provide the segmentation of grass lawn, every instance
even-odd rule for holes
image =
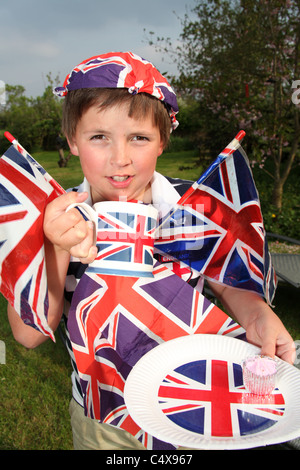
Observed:
[[[12,336],[6,315],[6,302],[1,295],[0,300],[0,316],[1,320],[0,339],[5,342],[6,350],[6,364],[0,364],[0,450],[72,450],[72,439],[68,407],[71,396],[71,382],[70,378],[71,370],[70,362],[65,349],[57,333],[56,336],[56,344],[49,340],[35,350],[28,350],[16,342]]]
[[[27,350],[14,341],[8,323],[6,315],[6,302],[0,295],[0,340],[5,341],[6,351],[6,364],[0,364],[0,450],[11,450],[15,449],[30,450],[65,450],[72,449],[72,441],[68,410],[68,406],[71,395],[71,383],[70,378],[71,368],[68,355],[57,333],[55,343],[48,341],[35,350]],[[300,339],[299,292],[295,289],[285,284],[280,284],[275,299],[275,311],[281,318],[295,340]],[[57,152],[40,152],[33,155],[45,168],[65,189],[79,184],[82,180],[82,174],[77,156],[71,158],[66,168],[60,168],[57,163],[58,159]],[[202,172],[202,168],[195,168],[196,154],[190,151],[176,154],[166,154],[159,158],[157,170],[170,176],[196,180]]]

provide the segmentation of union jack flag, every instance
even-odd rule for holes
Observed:
[[[0,237],[0,291],[15,309],[25,323],[34,327],[46,335],[50,335],[54,339],[52,332],[47,323],[48,301],[46,270],[44,253],[43,216],[46,204],[57,196],[57,191],[50,182],[46,181],[46,173],[40,165],[29,155],[24,156],[12,145],[0,159],[0,222],[1,226]]]
[[[242,437],[260,432],[274,425],[283,417],[285,410],[285,401],[279,390],[275,389],[271,395],[260,396],[248,393],[243,384],[242,370],[240,365],[235,363],[217,359],[203,359],[184,364],[167,374],[159,387],[157,398],[161,411],[174,423],[181,428],[212,439],[234,437]]]
[[[116,209],[109,210],[104,214],[99,212],[98,216],[97,241],[98,254],[94,264],[87,269],[99,272],[100,265],[102,273],[112,273],[116,275],[121,275],[130,272],[132,276],[143,276],[147,274],[152,276],[154,235],[157,223],[157,211],[150,207],[144,205],[140,208],[150,209],[142,213],[136,213],[133,209],[131,213],[129,208],[137,205],[134,203],[126,204],[126,210],[123,204],[118,202],[120,208],[116,213]]]
[[[155,243],[157,251],[181,261],[199,272],[207,278],[228,285],[254,291],[265,297],[270,304],[275,294],[276,282],[276,277],[268,250],[259,198],[248,162],[244,150],[240,147],[222,153],[201,179],[192,186],[177,204],[177,209],[171,210],[160,223],[159,233]]]
[[[205,297],[165,266],[157,262],[154,268],[152,278],[146,277],[142,278],[104,275],[86,271],[75,290],[68,319],[68,328],[83,393],[85,410],[87,416],[119,427],[128,431],[150,448],[168,448],[166,443],[156,440],[140,429],[128,414],[123,395],[125,382],[128,375],[132,368],[141,357],[154,347],[163,342],[181,336],[199,333],[207,333],[227,335],[244,338],[245,331],[216,306],[208,301]]]

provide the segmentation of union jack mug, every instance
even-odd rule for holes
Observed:
[[[77,208],[85,219],[94,221],[96,230],[95,237],[98,250],[98,254],[96,258],[88,267],[86,272],[93,272],[105,274],[122,275],[137,277],[152,277],[153,261],[153,248],[155,237],[156,228],[158,223],[158,211],[154,206],[145,204],[139,202],[111,201],[103,201],[96,204],[92,207],[85,203],[73,204],[66,209],[69,210],[73,207]]]

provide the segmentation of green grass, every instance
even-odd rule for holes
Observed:
[[[5,342],[6,350],[6,363],[0,365],[0,450],[65,450],[72,449],[72,439],[68,407],[71,396],[71,367],[69,358],[58,334],[56,334],[56,344],[50,340],[34,350],[28,350],[16,342],[13,337],[7,320],[5,299],[0,296],[0,339]]]
[[[0,364],[0,450],[12,450],[16,449],[29,450],[65,450],[72,449],[72,437],[68,409],[69,401],[71,397],[71,382],[70,377],[71,371],[70,360],[58,334],[56,334],[56,343],[49,341],[34,350],[28,350],[15,342],[8,323],[6,313],[6,302],[0,295],[0,340],[4,341],[6,346],[6,364]],[[285,284],[280,284],[275,299],[275,311],[283,321],[294,339],[300,339],[299,291]],[[72,157],[66,168],[60,168],[57,163],[58,159],[57,152],[40,152],[33,155],[38,161],[65,189],[79,184],[82,180],[82,174],[78,158]],[[165,154],[159,158],[157,170],[170,176],[196,180],[200,175],[203,169],[195,167],[196,157],[194,152],[189,151],[173,154]]]
[[[203,170],[202,168],[196,165],[198,157],[196,152],[192,150],[187,150],[189,151],[181,152],[167,153],[163,154],[158,158],[157,165],[157,171],[167,176],[176,178],[177,177],[184,179],[195,181],[200,177]]]
[[[38,152],[32,155],[45,169],[48,173],[66,189],[73,187],[81,183],[83,179],[83,175],[79,161],[79,157],[72,156],[68,162],[67,167],[60,168],[58,164],[58,152]]]

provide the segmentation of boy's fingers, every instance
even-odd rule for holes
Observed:
[[[80,243],[87,234],[86,223],[79,211],[75,208],[73,208],[68,211],[65,210],[72,204],[81,202],[86,199],[88,193],[80,193],[72,192],[63,195],[53,201],[47,206],[45,215],[44,226],[44,230],[47,238],[55,244],[59,244],[62,243],[65,249],[68,249],[75,244]]]
[[[97,249],[95,245],[94,226],[93,222],[87,222],[85,227],[87,231],[85,237],[79,244],[75,245],[71,248],[70,253],[74,256],[80,259],[83,263],[87,264],[94,260],[97,254]]]
[[[261,355],[270,356],[268,357],[274,358],[275,354],[276,345],[276,340],[272,341],[266,342],[263,342],[261,349]]]
[[[96,246],[92,246],[88,251],[87,255],[84,254],[83,256],[78,256],[72,255],[79,259],[82,264],[88,264],[92,263],[95,259],[97,255],[97,248]],[[73,250],[74,249],[70,250],[73,251]],[[81,254],[79,253],[78,253],[79,255]]]
[[[90,263],[97,256],[97,250],[95,246],[95,239],[94,226],[93,222],[85,220],[77,209],[73,206],[70,210],[66,210],[70,205],[82,202],[88,197],[88,193],[84,192],[83,193],[71,192],[63,195],[54,200],[47,206],[44,224],[44,232],[48,239],[54,244],[59,246],[63,249],[69,251],[72,256],[82,259],[84,263]]]
[[[296,359],[296,349],[295,347],[291,347],[288,349],[286,349],[281,353],[280,354],[281,359],[291,364],[295,364],[294,363]]]
[[[275,355],[279,356],[282,359],[289,363],[293,364],[295,357],[295,346],[292,337],[288,333],[284,335],[279,335],[279,336],[275,333],[270,332],[264,336],[261,349],[261,354],[274,358]]]
[[[64,212],[51,219],[44,223],[44,231],[48,239],[56,244],[66,241],[69,238],[76,237],[74,240],[75,244],[79,243],[86,235],[87,231],[85,227],[86,223],[80,214],[76,209],[73,209],[68,212]]]
[[[79,203],[83,202],[87,199],[88,195],[88,193],[86,192],[81,192],[71,191],[59,197],[65,202],[65,208],[69,207],[67,206],[74,203]]]
[[[47,207],[47,208],[50,212],[53,218],[54,217],[58,215],[56,214],[63,213],[66,211],[66,210],[71,204],[84,202],[87,198],[89,193],[85,192],[77,192],[71,191],[60,196],[51,202]]]
[[[79,244],[84,240],[87,235],[86,224],[87,223],[83,220],[78,223],[79,224],[72,225],[66,230],[62,233],[58,233],[56,239],[58,244],[65,249],[70,250],[70,248]]]
[[[94,261],[97,256],[98,252],[97,248],[96,246],[92,246],[89,251],[88,257],[84,259],[81,259],[81,262],[84,264],[89,264]]]

